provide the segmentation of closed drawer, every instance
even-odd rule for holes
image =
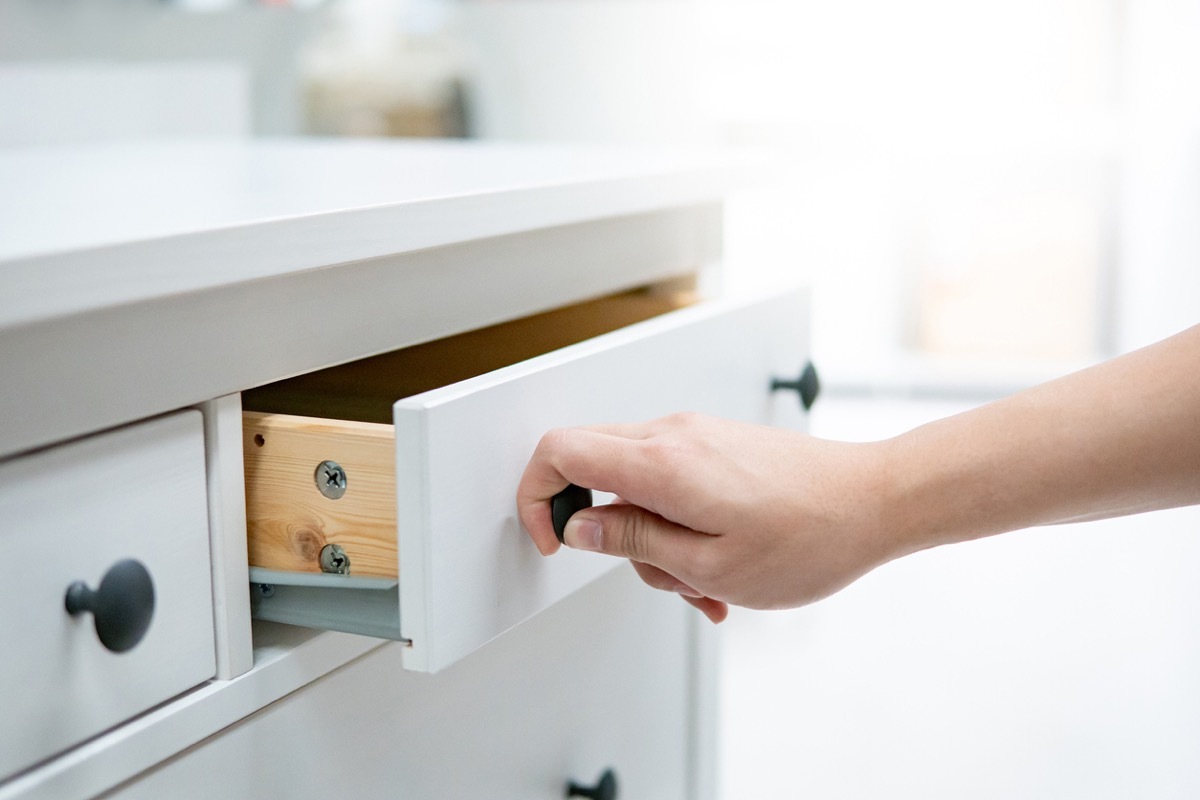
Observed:
[[[393,798],[400,800],[562,800],[568,779],[593,785],[605,768],[613,768],[619,783],[618,797],[633,800],[697,800],[706,794],[689,792],[690,742],[703,721],[694,705],[694,641],[688,630],[688,607],[676,598],[644,589],[630,568],[617,569],[455,667],[434,676],[400,673],[401,647],[383,647],[264,709],[244,724],[235,725],[119,788],[112,797],[121,800],[211,800],[215,798]]]
[[[211,677],[215,668],[203,437],[201,415],[192,410],[0,463],[0,544],[10,560],[0,587],[0,636],[4,652],[0,667],[0,776],[8,775],[102,731]],[[102,594],[101,611],[69,614],[65,608],[68,588],[78,580]],[[129,574],[100,585],[114,564],[134,560],[148,573],[152,597],[138,596]],[[128,627],[140,607],[150,620],[140,640]],[[99,640],[97,619],[105,629],[112,651]]]
[[[800,424],[797,399],[771,394],[772,377],[795,376],[808,351],[805,294],[792,292],[754,300],[702,303],[680,308],[676,298],[653,293],[626,294],[391,354],[247,393],[244,431],[250,546],[256,615],[266,619],[340,629],[407,640],[406,667],[435,672],[617,565],[616,560],[570,551],[544,560],[522,533],[515,512],[515,488],[539,436],[552,427],[650,418],[688,409],[749,421]],[[348,575],[322,572],[322,551],[328,563],[349,559]],[[321,490],[344,481],[344,493]]]

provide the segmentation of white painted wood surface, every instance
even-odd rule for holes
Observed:
[[[355,261],[566,224],[720,200],[741,165],[715,153],[467,142],[277,140],[273,141],[117,144],[104,146],[0,150],[0,218],[6,222],[0,253],[0,330],[81,311]]]
[[[235,726],[107,796],[115,800],[269,797],[290,798],[404,798],[408,800],[561,800],[568,779],[591,783],[609,766],[617,772],[623,800],[684,800],[688,797],[689,729],[695,724],[688,702],[691,665],[686,621],[696,613],[676,596],[651,590],[626,566],[459,664],[436,675],[407,674],[401,667],[402,646],[389,644],[320,681],[269,706],[246,723]]]
[[[254,669],[230,681],[213,681],[82,744],[38,768],[9,781],[0,781],[0,800],[67,800],[71,798],[91,798],[174,756],[201,741],[383,644],[379,640],[339,633],[322,633],[285,625],[259,623],[255,625]],[[235,792],[231,797],[245,796],[249,790]]]
[[[689,272],[719,259],[721,244],[720,205],[710,204],[585,222],[315,269],[110,308],[100,307],[35,324],[0,329],[0,376],[20,391],[0,392],[0,457],[305,372]],[[207,246],[205,236],[196,236],[193,255],[217,264],[253,259],[272,249],[271,241],[259,241],[255,249]],[[85,259],[98,277],[122,266],[126,256],[104,249]],[[64,291],[52,271],[29,267],[45,280],[38,292]],[[14,286],[1,284],[0,303],[17,301]],[[313,222],[336,228],[336,214]]]
[[[0,586],[0,638],[4,653],[0,662],[0,777],[8,775],[167,699],[213,676],[215,666],[203,444],[200,413],[186,412],[0,464],[0,543],[10,562]],[[116,655],[99,644],[90,613],[72,617],[63,608],[66,588],[79,579],[94,589],[114,562],[133,557],[150,570],[155,590],[155,609],[146,637],[130,651]]]
[[[0,392],[0,456],[7,467],[35,448],[185,406],[204,404],[220,416],[229,406],[225,396],[259,383],[705,268],[721,258],[721,197],[735,171],[704,157],[575,149],[393,143],[283,143],[216,148],[213,158],[196,156],[204,147],[31,148],[0,153],[0,207],[6,223],[0,254],[0,374],[14,391]],[[210,680],[14,778],[0,780],[0,799],[92,797],[180,754],[224,729],[254,734],[277,700],[379,646],[374,639],[258,624],[252,670],[229,680]],[[447,717],[439,737],[425,746],[420,731],[405,727],[404,740],[389,745],[423,755],[428,775],[443,775],[453,741],[525,709],[505,711],[436,691],[422,708]],[[571,619],[549,628],[523,625],[517,661],[485,658],[469,674],[498,698],[513,686],[530,651],[552,652],[559,629],[575,630],[607,601],[584,591]],[[244,757],[221,752],[212,769],[232,768],[233,797],[261,790],[258,777],[325,760],[327,753],[270,751],[262,765],[243,772]],[[403,685],[371,708],[381,716],[403,718],[409,704],[420,706],[418,681],[442,680],[463,670],[468,661],[437,676],[400,675]],[[214,531],[229,524],[212,551],[229,559],[236,493],[223,466],[217,470]],[[591,742],[591,718],[606,711],[605,696],[575,684],[585,715],[572,729],[575,743]],[[290,725],[308,728],[296,741],[315,741],[326,721],[327,703],[304,704]],[[586,674],[617,675],[625,649],[592,647]],[[330,736],[337,757],[373,753],[364,738]],[[491,737],[498,758],[525,750],[502,736]],[[396,647],[383,662],[390,686],[399,673]],[[598,763],[567,764],[578,778],[596,775]],[[217,587],[236,585],[235,569],[216,572]],[[237,608],[227,605],[228,641],[234,642]],[[684,629],[673,622],[653,637],[664,642]],[[675,670],[674,680],[694,693],[700,684]],[[208,430],[209,444],[221,449],[220,423]],[[641,708],[655,709],[657,698],[637,694]],[[228,672],[236,675],[238,654],[230,644]],[[621,676],[638,693],[638,678]]]
[[[805,294],[790,292],[751,301],[721,301],[685,309],[476,378],[399,401],[394,408],[397,443],[397,494],[402,635],[413,642],[404,655],[407,668],[437,672],[620,563],[616,559],[567,550],[543,559],[519,527],[514,508],[515,487],[540,436],[551,427],[647,419],[679,411],[697,411],[754,422],[769,422],[775,401],[769,389],[772,376],[795,376],[807,352]]]
[[[213,606],[216,652],[216,679],[228,680],[249,671],[253,665],[252,642],[248,585],[248,552],[246,532],[245,485],[241,430],[241,396],[235,394],[215,399],[200,406],[204,419],[205,451],[207,467],[210,542],[212,559]]]

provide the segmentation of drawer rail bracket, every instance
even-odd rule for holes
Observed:
[[[400,633],[398,580],[389,578],[360,577],[331,573],[300,573],[249,567],[252,614],[253,618],[307,627],[333,630],[405,642]]]

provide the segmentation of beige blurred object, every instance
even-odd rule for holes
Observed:
[[[1084,188],[1024,186],[985,195],[946,197],[931,203],[914,224],[912,252],[916,287],[915,319],[912,328],[917,349],[929,355],[1003,361],[1077,360],[1091,357],[1097,352],[1104,247],[1104,203]]]
[[[468,134],[463,86],[464,62],[453,42],[438,31],[406,32],[399,17],[377,7],[374,17],[366,16],[334,18],[304,57],[304,87],[307,130],[318,135],[438,137],[460,137]]]

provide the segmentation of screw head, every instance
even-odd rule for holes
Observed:
[[[317,465],[314,475],[315,484],[323,496],[335,500],[341,498],[345,493],[347,486],[347,476],[345,471],[337,462],[326,460]]]
[[[322,572],[337,574],[350,574],[350,559],[341,546],[336,544],[328,544],[319,552],[319,562]]]

